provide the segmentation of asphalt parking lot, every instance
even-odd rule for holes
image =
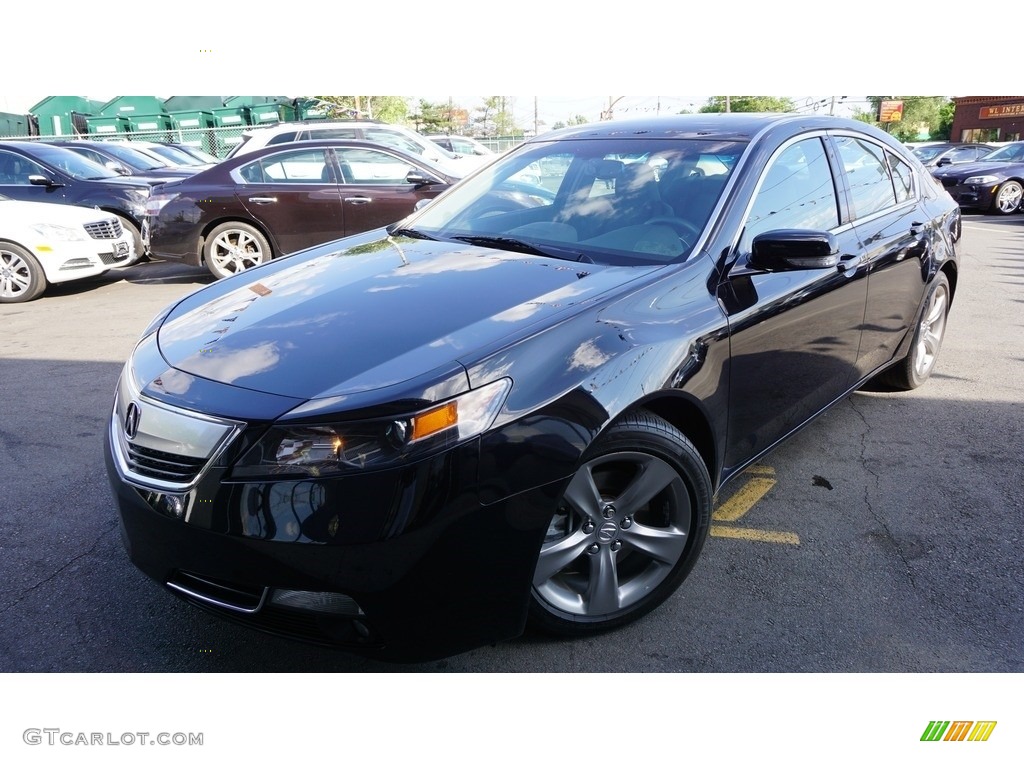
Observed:
[[[1024,588],[1020,560],[1024,499],[1022,404],[1024,394],[1024,214],[1005,217],[966,215],[961,276],[937,370],[926,386],[909,393],[861,392],[852,396],[721,491],[711,536],[691,577],[665,605],[634,625],[598,638],[566,643],[532,635],[429,664],[397,667],[275,638],[229,624],[181,602],[133,568],[123,548],[103,466],[102,437],[118,373],[140,332],[164,305],[212,280],[207,271],[164,262],[145,263],[84,282],[52,287],[38,302],[0,307],[0,494],[4,535],[0,539],[0,672],[390,671],[594,672],[1024,672]]]

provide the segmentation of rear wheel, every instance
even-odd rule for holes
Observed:
[[[218,278],[223,278],[243,271],[271,260],[272,252],[270,244],[260,231],[250,225],[240,222],[228,222],[217,227],[208,234],[203,247],[204,260],[210,272]]]
[[[41,266],[34,256],[25,249],[12,243],[0,243],[0,303],[17,303],[31,301],[43,293],[48,284]]]
[[[558,635],[579,636],[593,634],[629,623],[655,608],[674,592],[695,564],[708,532],[712,503],[711,481],[707,469],[693,444],[672,425],[643,410],[618,422],[589,450],[570,481],[550,523],[535,569],[530,611],[532,625]]]
[[[951,300],[950,286],[945,274],[939,273],[929,293],[925,308],[916,329],[910,350],[904,359],[881,374],[880,380],[885,384],[900,390],[910,390],[918,387],[926,381],[933,371],[946,329],[946,322]]]

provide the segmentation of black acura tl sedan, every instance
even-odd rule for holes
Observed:
[[[144,333],[120,376],[107,435],[107,462],[128,553],[142,571],[188,602],[267,632],[402,662],[436,658],[520,635],[528,626],[567,637],[597,634],[635,620],[669,598],[695,565],[709,528],[713,499],[722,484],[870,379],[901,390],[921,386],[936,363],[958,277],[959,209],[916,159],[886,134],[860,122],[820,116],[724,114],[608,122],[545,133],[484,167],[397,224],[309,248],[213,283],[163,311]],[[495,212],[490,192],[534,162],[553,196],[542,205]]]

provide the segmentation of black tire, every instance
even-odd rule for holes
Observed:
[[[142,239],[140,230],[132,221],[121,215],[115,214],[120,221],[124,231],[129,234],[132,240],[135,251],[135,257],[131,260],[126,265],[134,264],[145,259],[146,255]]]
[[[18,245],[0,241],[0,304],[28,302],[37,298],[46,290],[47,281],[41,265],[30,252]]]
[[[924,309],[916,327],[910,349],[906,357],[882,373],[879,378],[880,383],[897,390],[908,391],[921,386],[930,376],[934,368],[945,332],[947,318],[952,296],[948,279],[940,271],[929,290]]]
[[[213,229],[206,238],[203,245],[203,259],[210,272],[217,278],[224,278],[269,261],[273,258],[273,252],[268,240],[259,230],[248,224],[235,221],[222,224]]]
[[[697,561],[709,529],[712,507],[712,485],[707,468],[693,444],[676,428],[647,411],[636,411],[613,426],[588,449],[560,501],[539,554],[532,587],[529,614],[531,626],[549,634],[578,637],[595,634],[630,623],[664,602],[680,585]]]
[[[1013,180],[1008,180],[1001,185],[993,197],[991,211],[996,214],[1003,215],[1009,215],[1021,210],[1022,198],[1024,194],[1024,188],[1021,183]]]

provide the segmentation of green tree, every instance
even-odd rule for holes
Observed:
[[[756,96],[730,96],[728,106],[730,112],[789,112],[794,110],[794,105],[791,99],[784,97]],[[726,96],[713,96],[708,99],[707,103],[698,110],[701,113],[717,113],[726,111]]]
[[[524,130],[516,125],[513,112],[513,101],[510,97],[502,96],[484,96],[483,104],[477,108],[477,115],[473,122],[479,126],[478,130],[482,135],[497,136],[512,136],[524,134]]]
[[[416,130],[427,133],[444,133],[449,134],[455,132],[455,128],[453,116],[453,107],[448,103],[433,103],[420,99],[417,111],[408,118],[415,123]]]
[[[552,130],[555,130],[569,126],[586,124],[591,121],[583,115],[577,114],[577,115],[565,121],[558,121],[552,125]]]
[[[407,120],[409,107],[406,97],[396,96],[315,96],[306,98],[314,99],[325,108],[329,119],[374,119],[390,123],[401,123]]]
[[[911,96],[867,96],[871,109],[866,113],[858,113],[857,117],[865,122],[873,123],[886,130],[896,139],[903,142],[918,140],[923,137],[933,138],[941,134],[943,127],[943,107],[949,100],[945,97]],[[887,123],[877,123],[881,101],[894,100],[903,101],[904,106],[901,120]],[[950,114],[947,132],[952,123],[952,118]]]

